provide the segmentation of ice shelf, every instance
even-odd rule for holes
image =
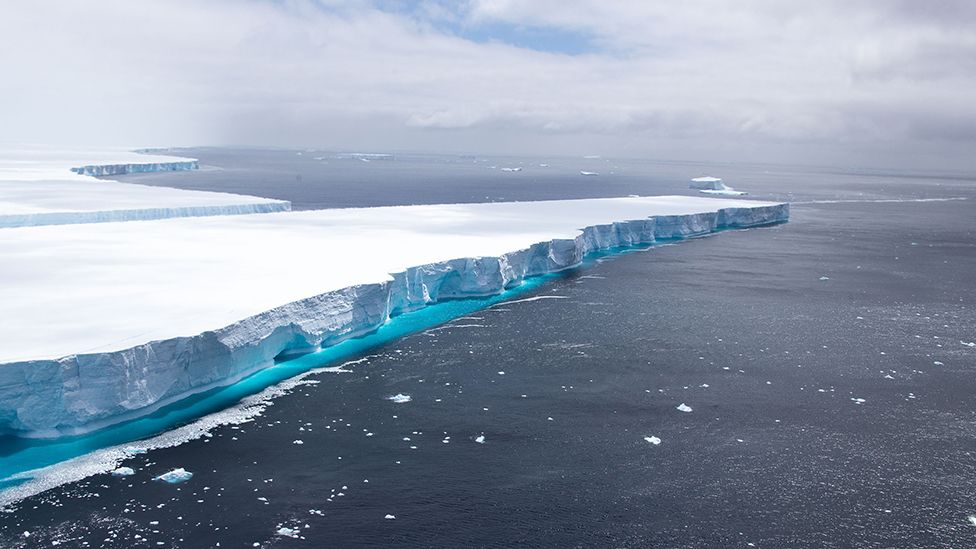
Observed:
[[[92,176],[117,175],[127,173],[197,169],[196,159],[138,153],[122,150],[68,150],[29,146],[0,144],[0,229],[10,227],[125,221],[200,216],[276,212],[290,210],[290,202],[228,193],[196,191],[132,184],[98,179]]]
[[[140,414],[203,389],[232,382],[269,365],[282,353],[309,351],[375,330],[393,315],[445,299],[496,294],[526,278],[577,265],[588,252],[787,221],[789,204],[699,197],[665,196],[533,202],[386,207],[171,219],[137,222],[10,228],[0,231],[0,432],[25,432],[43,436],[82,432]]]

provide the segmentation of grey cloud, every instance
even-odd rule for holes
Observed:
[[[905,163],[928,142],[975,139],[967,127],[976,115],[970,96],[976,87],[976,42],[970,2],[919,3],[899,0],[799,3],[768,0],[610,3],[594,0],[424,2],[407,11],[399,3],[295,0],[276,2],[106,0],[78,3],[39,0],[7,6],[0,21],[0,104],[3,110],[0,139],[130,145],[227,144],[433,149],[496,152],[601,152],[632,155],[665,150],[680,153],[692,143],[697,155],[757,155],[790,147],[802,156],[816,143],[826,157],[849,158],[851,150],[881,148]],[[585,33],[601,42],[600,52],[571,56],[527,50],[502,43],[478,44],[460,39],[450,26],[490,24],[542,26]],[[975,161],[963,155],[945,161],[967,168]]]

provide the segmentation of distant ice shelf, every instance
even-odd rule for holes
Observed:
[[[290,202],[236,194],[185,190],[100,180],[94,177],[146,172],[191,170],[198,168],[197,159],[138,153],[122,150],[69,150],[23,145],[0,145],[0,228],[158,219],[167,218],[278,212],[290,210]]]
[[[229,384],[274,363],[276,357],[307,352],[373,331],[394,315],[446,299],[497,294],[527,278],[578,265],[587,253],[783,222],[789,218],[789,204],[697,197],[666,196],[532,202],[388,207],[169,219],[122,224],[109,223],[0,229],[0,402],[0,431],[40,436],[74,435],[147,413],[157,407],[215,386]]]

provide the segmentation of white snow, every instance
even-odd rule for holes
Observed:
[[[649,244],[658,239],[703,235],[724,227],[740,228],[787,220],[788,204],[672,196],[535,202],[389,207],[186,218],[148,221],[0,229],[0,403],[1,431],[85,430],[219,384],[226,384],[271,364],[279,353],[325,346],[374,330],[394,313],[419,308],[442,299],[495,294],[530,276],[576,266],[587,252],[623,245]]]
[[[143,154],[122,150],[68,150],[0,144],[0,228],[24,226],[122,221],[176,217],[260,213],[291,210],[288,202],[257,197],[224,193],[182,190],[172,188],[149,186],[96,179],[93,175],[107,175],[136,172],[185,170],[197,168],[197,160],[190,158]]]
[[[193,477],[193,473],[189,472],[182,468],[177,468],[158,476],[153,479],[171,484],[183,483]]]
[[[110,472],[112,476],[120,477],[131,476],[135,474],[135,472],[132,468],[128,467],[120,467]]]

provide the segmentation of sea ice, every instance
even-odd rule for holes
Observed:
[[[396,516],[392,514],[386,514],[384,518],[388,520],[392,520],[396,519]]]
[[[135,472],[132,468],[128,467],[120,467],[110,472],[112,473],[110,475],[118,477],[131,476],[135,474]]]
[[[580,174],[580,175],[587,176],[598,176],[599,174],[598,172],[586,171],[582,171],[581,169]]]
[[[676,407],[677,410],[683,412],[692,412],[693,410],[692,408],[684,403],[682,403]]]
[[[406,403],[411,401],[412,397],[409,395],[398,393],[398,394],[387,397],[387,399],[395,403]]]
[[[483,444],[484,444],[486,439],[484,435],[479,435],[474,439],[476,443]]]
[[[285,537],[293,538],[297,539],[300,534],[300,530],[296,528],[280,527],[276,532],[277,535]]]
[[[643,438],[647,442],[653,445],[660,445],[662,441],[659,437],[653,436],[647,436]]]
[[[177,468],[158,476],[153,479],[154,480],[165,482],[171,484],[178,484],[190,480],[194,474],[182,468]]]

